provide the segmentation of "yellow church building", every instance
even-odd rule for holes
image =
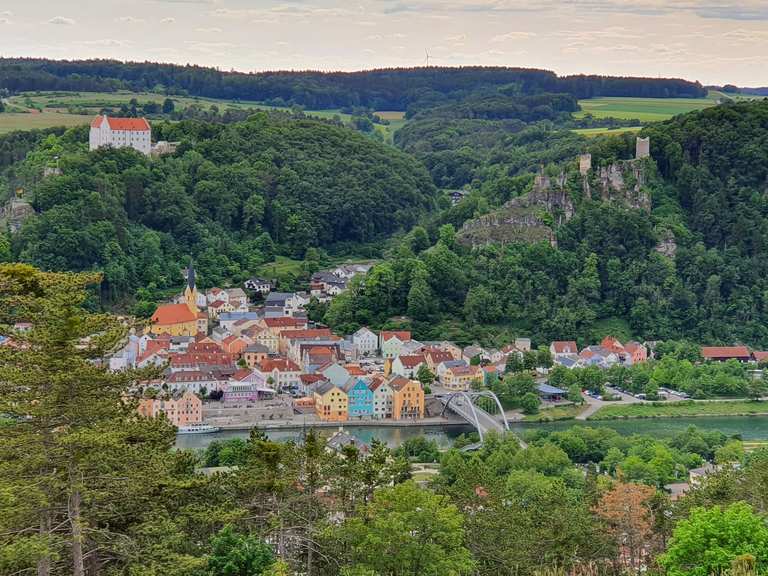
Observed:
[[[197,293],[194,269],[191,263],[187,271],[187,283],[184,293],[184,302],[176,304],[165,304],[158,307],[152,316],[149,332],[155,335],[166,334],[173,336],[194,336],[198,334],[200,325],[199,320],[200,312],[197,305]]]

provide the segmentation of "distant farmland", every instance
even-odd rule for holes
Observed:
[[[648,98],[595,98],[578,101],[582,110],[573,115],[578,119],[589,114],[596,118],[637,119],[642,122],[648,122],[663,121],[671,118],[676,115],[706,108],[717,104],[717,100],[709,98],[695,99],[671,98],[666,99]]]
[[[642,126],[634,126],[632,127],[606,128],[595,128],[573,129],[572,132],[588,137],[594,137],[604,135],[614,135],[629,132],[637,132],[642,129]]]

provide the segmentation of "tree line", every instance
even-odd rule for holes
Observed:
[[[420,101],[439,101],[447,96],[490,86],[515,85],[522,95],[546,92],[566,92],[577,98],[599,96],[680,97],[702,97],[707,92],[699,83],[676,79],[571,76],[559,77],[550,71],[533,69],[498,67],[438,67],[382,69],[358,72],[281,71],[252,73],[226,72],[201,66],[103,60],[55,60],[31,58],[0,58],[0,87],[15,92],[47,90],[109,92],[121,89],[136,91],[156,90],[167,93],[240,100],[252,100],[290,106],[296,104],[313,109],[330,109],[351,106],[361,106],[381,110],[407,110],[411,104]]]

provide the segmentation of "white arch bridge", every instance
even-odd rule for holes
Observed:
[[[488,432],[495,432],[501,435],[512,434],[503,408],[497,396],[492,391],[484,390],[482,391],[467,391],[455,392],[438,397],[443,405],[441,416],[445,416],[445,411],[450,410],[474,426],[480,436],[480,442],[466,447],[465,450],[477,449],[483,443]],[[517,437],[521,447],[525,447],[525,443]]]

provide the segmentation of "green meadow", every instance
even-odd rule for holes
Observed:
[[[18,130],[27,130],[63,126],[70,127],[89,123],[92,117],[105,108],[118,108],[134,99],[141,105],[150,102],[162,103],[165,99],[166,95],[149,92],[140,92],[118,91],[116,92],[28,92],[13,96],[5,100],[7,112],[0,115],[0,134]],[[171,96],[177,110],[182,110],[193,105],[206,109],[216,106],[222,112],[228,109],[247,110],[280,110],[287,111],[291,109],[269,106],[255,101],[227,100],[201,97]],[[382,134],[385,141],[391,142],[393,133],[405,124],[404,112],[394,111],[375,112],[384,119],[389,121],[389,125],[376,125],[375,129]],[[311,117],[326,119],[336,118],[348,124],[352,117],[337,110],[304,110],[305,114]]]
[[[677,115],[709,107],[717,104],[716,98],[687,99],[683,98],[619,98],[608,97],[588,99],[579,101],[582,110],[574,114],[577,119],[589,114],[596,118],[636,119],[642,122],[664,121]]]

